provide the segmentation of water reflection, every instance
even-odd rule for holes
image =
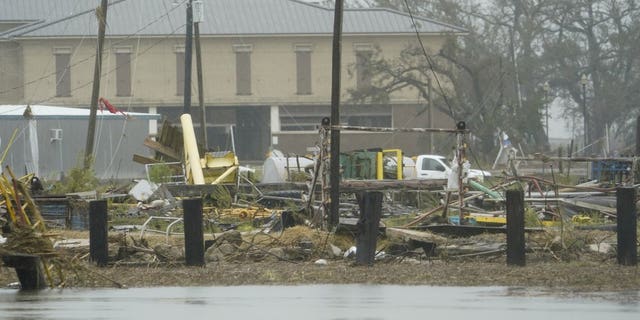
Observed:
[[[452,319],[562,319],[634,319],[640,312],[640,292],[598,293],[553,292],[516,287],[474,287],[468,288],[452,287],[354,285],[320,285],[316,286],[250,286],[228,287],[179,287],[116,289],[78,289],[48,290],[37,292],[22,292],[0,288],[0,319],[132,319],[201,319],[205,318],[228,319],[330,319],[341,320],[364,319],[370,320],[431,318]]]

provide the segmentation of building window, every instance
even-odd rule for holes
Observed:
[[[55,62],[56,72],[56,97],[71,97],[71,87],[70,68],[71,48],[55,48],[54,51]]]
[[[371,60],[373,55],[373,49],[372,45],[368,44],[355,44],[354,48],[356,53],[356,87],[358,90],[367,88],[371,86],[372,74],[370,67]]]
[[[311,58],[312,46],[309,44],[299,44],[295,46],[296,57],[297,87],[297,95],[307,95],[312,94],[311,62]]]
[[[185,71],[185,58],[184,47],[175,47],[176,61],[176,96],[184,96]]]
[[[317,131],[322,119],[330,113],[330,106],[315,105],[317,106],[279,106],[280,126],[280,131]],[[381,127],[392,127],[392,111],[390,106],[386,105],[345,105],[341,111],[341,122],[343,125],[356,126]]]
[[[237,95],[251,95],[251,59],[252,45],[241,44],[237,45],[233,45],[233,49],[235,53],[236,57],[236,91]]]
[[[115,49],[116,61],[116,96],[131,96],[131,47],[124,47]]]

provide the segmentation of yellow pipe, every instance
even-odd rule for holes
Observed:
[[[191,117],[189,114],[183,114],[180,118],[183,132],[183,136],[184,146],[186,157],[191,174],[192,180],[194,185],[201,185],[205,184],[204,176],[201,165],[200,160],[195,134]]]
[[[213,180],[212,184],[217,184],[238,169],[237,165],[229,168],[214,181]]]

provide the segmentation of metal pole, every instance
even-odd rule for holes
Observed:
[[[99,25],[98,32],[98,43],[95,60],[94,69],[94,75],[90,108],[90,112],[84,160],[84,168],[87,169],[91,167],[95,136],[95,131],[97,111],[101,76],[102,53],[105,34],[107,14],[108,4],[108,0],[102,0],[100,8],[96,12]]]
[[[184,103],[183,114],[190,114],[191,98],[191,81],[192,59],[193,17],[192,4],[192,0],[187,1],[186,20],[186,28],[185,51],[185,55],[184,59],[185,65],[184,93]]]
[[[331,125],[340,125],[340,111],[341,65],[341,41],[342,27],[343,5],[343,0],[336,0],[335,5],[333,39],[332,66],[332,83],[331,106]],[[340,131],[336,129],[332,128],[331,132],[330,153],[330,210],[328,220],[328,225],[329,229],[335,228],[339,222],[339,205],[340,159]]]

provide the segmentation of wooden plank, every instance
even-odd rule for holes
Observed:
[[[133,161],[144,165],[145,164],[161,163],[162,161],[156,159],[143,156],[142,155],[134,154],[132,159]]]
[[[160,153],[171,158],[175,161],[180,161],[180,157],[175,151],[168,147],[162,144],[147,137],[144,142],[144,145],[154,150],[155,151]]]
[[[559,202],[572,205],[586,209],[601,212],[601,213],[611,217],[615,217],[616,215],[616,208],[612,208],[600,205],[589,203],[588,202],[570,199],[560,199]]]
[[[397,228],[387,228],[386,235],[390,238],[395,238],[400,239],[404,241],[411,240],[439,244],[443,244],[447,242],[447,238],[429,232]]]
[[[414,189],[433,190],[442,189],[446,184],[446,179],[440,179],[426,180],[420,179],[414,179],[410,180],[344,180],[340,182],[340,192],[346,193],[360,191],[377,191],[393,189],[395,190],[402,189]]]

